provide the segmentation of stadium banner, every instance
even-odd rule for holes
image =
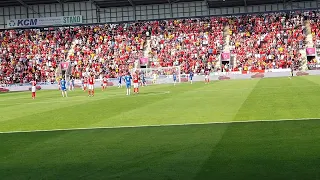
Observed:
[[[54,17],[34,18],[22,19],[18,19],[8,20],[7,23],[7,28],[20,28],[29,27],[48,26],[68,25],[75,24],[79,24],[83,23],[83,16],[81,15],[76,15],[72,16],[66,16]]]
[[[230,61],[230,53],[226,53],[225,51],[225,53],[221,53],[221,61]]]
[[[316,54],[316,49],[314,48],[306,48],[306,52],[307,56],[315,56]]]
[[[140,59],[140,63],[141,65],[145,65],[148,64],[149,59],[145,57],[141,58]]]
[[[61,62],[61,69],[63,70],[67,70],[69,66],[70,63],[68,62]]]

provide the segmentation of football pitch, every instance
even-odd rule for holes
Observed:
[[[170,85],[157,85],[140,88],[140,95],[125,96],[125,89],[110,88],[103,92],[97,87],[95,97],[87,97],[87,93],[77,90],[69,93],[69,98],[62,98],[60,91],[37,91],[37,100],[31,100],[31,92],[8,93],[0,94],[0,179],[35,180],[45,179],[60,180],[84,179],[97,180],[105,179],[109,180],[116,179],[141,180],[146,179],[158,180],[225,179],[266,179],[315,180],[320,179],[320,119],[320,89],[320,76],[306,76],[305,77],[252,79],[246,80],[214,81],[207,85],[203,83]]]

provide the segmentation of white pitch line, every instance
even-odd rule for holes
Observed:
[[[56,129],[42,130],[19,131],[14,131],[0,132],[0,134],[6,134],[23,133],[27,133],[46,132],[51,132],[66,131],[70,131],[89,130],[110,129],[116,129],[133,128],[137,128],[156,127],[161,127],[180,126],[185,126],[200,125],[204,125],[223,124],[229,124],[248,123],[267,122],[276,122],[295,121],[302,121],[319,120],[320,123],[320,118],[301,118],[299,119],[288,119],[268,120],[256,120],[238,121],[218,122],[211,122],[197,123],[193,123],[173,124],[167,124],[151,125],[147,125],[127,126],[123,126],[105,127],[77,128]]]

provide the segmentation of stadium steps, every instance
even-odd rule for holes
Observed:
[[[151,40],[149,37],[146,41],[146,42],[143,54],[144,54],[144,57],[148,57],[149,59],[149,53],[151,50],[151,45],[150,47],[151,41]]]
[[[299,49],[299,53],[301,53],[303,60],[302,66],[302,70],[307,70],[308,68],[307,63],[307,59],[306,48],[310,48],[314,46],[313,41],[313,39],[311,31],[310,21],[308,19],[305,23],[306,31],[306,35],[305,44],[306,44],[305,48],[304,48],[300,50]]]
[[[313,37],[312,35],[310,22],[308,19],[308,22],[307,20],[305,24],[306,28],[306,46],[307,48],[312,47],[314,46],[313,41]]]
[[[74,39],[69,50],[68,51],[67,56],[67,60],[70,60],[70,55],[73,54],[74,54],[74,49],[76,45],[75,39]]]
[[[230,50],[230,32],[229,34],[230,30],[230,29],[228,25],[226,26],[225,26],[224,30],[223,34],[224,32],[224,42],[225,42],[223,51],[225,52],[229,52]]]
[[[304,71],[306,71],[308,68],[307,64],[307,60],[306,49],[304,48],[300,50],[299,51],[299,52],[302,56],[302,64],[300,68]]]
[[[59,64],[55,71],[55,77],[62,77],[62,72],[61,65]]]

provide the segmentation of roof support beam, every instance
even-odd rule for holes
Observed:
[[[62,11],[60,12],[62,12],[62,16],[64,16],[64,7],[63,0],[56,0],[60,5],[60,7]]]
[[[100,7],[95,0],[91,0],[89,1],[97,7],[97,9],[100,8]]]
[[[132,6],[134,7],[136,5],[131,1],[133,0],[128,0],[128,1],[131,5]]]
[[[247,4],[247,0],[244,0],[245,12],[248,12]]]
[[[128,0],[128,1],[131,5],[133,7],[133,11],[134,21],[136,21],[136,7],[132,0]]]
[[[101,22],[100,13],[100,7],[95,0],[90,0],[90,2],[92,5],[93,7],[93,4],[96,8],[95,13],[96,13],[97,21],[99,24]]]
[[[210,8],[209,5],[208,0],[205,0],[206,5],[209,11]]]
[[[41,17],[42,17],[40,13],[36,11],[31,7],[25,3],[21,0],[17,0],[18,2],[26,8],[29,9],[40,16]]]

